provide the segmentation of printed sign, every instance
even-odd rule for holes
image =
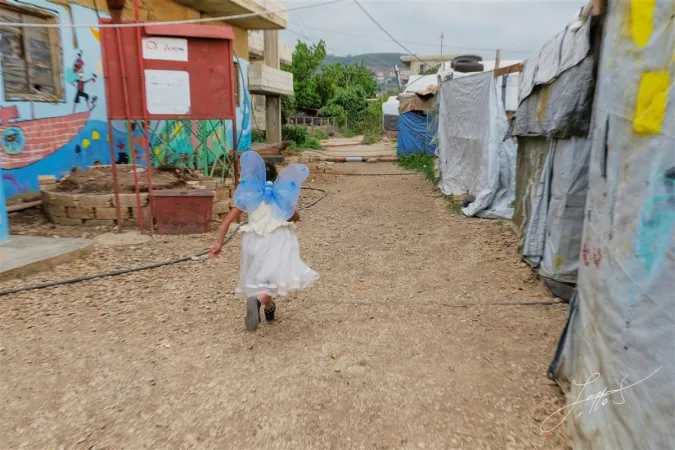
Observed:
[[[143,38],[143,58],[146,59],[172,61],[177,61],[188,62],[188,41],[185,39],[153,37],[154,38]]]
[[[146,99],[148,112],[155,115],[182,115],[189,114],[191,107],[189,73],[185,71],[153,70],[145,70]]]

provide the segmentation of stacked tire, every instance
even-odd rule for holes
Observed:
[[[482,57],[477,55],[461,55],[454,58],[451,62],[451,67],[454,71],[462,73],[467,73],[480,72],[484,71],[484,67],[482,63]]]

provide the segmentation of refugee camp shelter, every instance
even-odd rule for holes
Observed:
[[[436,144],[435,140],[437,125],[435,110],[435,106],[437,87],[437,80],[435,75],[413,78],[404,92],[398,95],[399,107],[399,125],[397,155],[402,156],[418,153],[433,155],[436,153]]]
[[[439,103],[438,150],[440,177],[439,188],[446,195],[461,196],[468,194],[475,196],[475,201],[461,210],[466,216],[510,219],[513,215],[513,201],[515,197],[516,144],[513,139],[506,139],[508,125],[504,103],[502,77],[495,78],[493,72],[481,72],[441,82]]]
[[[599,51],[600,33],[592,19],[590,3],[580,14],[578,18],[531,56],[524,61],[520,81],[520,103],[515,115],[511,135],[518,138],[515,212],[513,220],[521,240],[522,257],[547,279],[549,286],[559,296],[569,299],[573,290],[557,283],[575,284],[579,264],[586,197],[588,186],[588,165],[591,141],[589,137],[595,82],[594,72]],[[593,45],[593,35],[598,37]]]
[[[549,373],[564,387],[568,404],[587,399],[566,413],[566,428],[575,449],[672,449],[675,442],[673,415],[675,409],[675,240],[675,67],[673,59],[675,52],[673,0],[657,0],[653,2],[609,2],[605,19],[592,125],[592,136],[581,256],[576,295],[572,299],[569,318]],[[542,425],[543,432],[556,425],[556,419]],[[591,396],[598,393],[602,395],[597,403]]]
[[[399,100],[394,96],[390,96],[387,101],[382,104],[383,120],[383,130],[386,132],[397,132],[399,129],[398,121],[399,119]]]

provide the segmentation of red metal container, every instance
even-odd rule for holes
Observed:
[[[153,192],[153,196],[157,233],[167,235],[196,234],[209,232],[211,224],[214,192],[207,190],[162,190]]]

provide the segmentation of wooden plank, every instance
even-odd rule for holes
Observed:
[[[523,63],[520,63],[509,66],[508,66],[501,68],[495,70],[494,73],[495,78],[509,74],[522,72],[523,67]]]
[[[494,71],[494,76],[496,79],[499,75],[497,73],[500,67],[501,55],[501,49],[498,49],[496,52],[495,62]]]
[[[605,15],[607,8],[607,0],[593,0],[592,8],[592,12],[593,16]]]

